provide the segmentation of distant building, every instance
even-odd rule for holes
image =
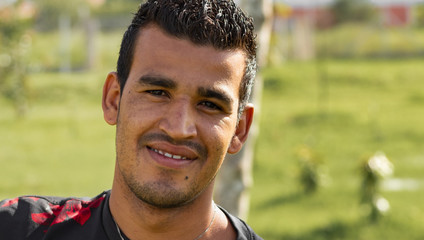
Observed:
[[[292,20],[308,18],[312,21],[317,28],[325,28],[334,24],[334,19],[329,7],[334,3],[334,0],[276,0],[276,12],[275,14],[276,18],[289,19],[294,19]],[[413,22],[412,10],[414,5],[424,3],[424,0],[369,0],[379,11],[381,21],[384,26],[407,26]],[[280,10],[286,8],[286,10],[282,11]]]
[[[370,0],[379,10],[381,19],[383,24],[387,26],[407,26],[413,22],[412,10],[414,5],[419,4],[424,2],[423,0]]]
[[[313,22],[316,27],[321,28],[325,28],[330,26],[334,24],[334,19],[330,10],[329,11],[329,7],[334,0],[316,0],[312,1],[308,0],[276,0],[275,7],[275,25],[278,29],[279,24],[286,21],[286,20],[294,22],[299,20],[303,21],[306,19],[309,21]]]
[[[315,33],[316,29],[323,29],[331,27],[335,24],[335,18],[330,6],[336,1],[334,0],[275,0],[273,31],[281,36],[285,36],[291,39],[280,42],[278,47],[284,55],[282,56],[300,60],[306,60],[313,59],[316,54],[316,48]],[[407,26],[414,22],[413,9],[417,4],[424,4],[424,0],[369,0],[370,4],[374,5],[378,11],[380,23],[385,26],[394,27],[402,27]]]

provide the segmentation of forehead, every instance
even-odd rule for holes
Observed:
[[[150,24],[141,29],[137,38],[135,47],[133,60],[130,73],[139,72],[138,74],[146,74],[146,71],[153,71],[152,74],[159,73],[167,73],[171,78],[178,77],[191,78],[191,80],[212,78],[216,81],[220,80],[241,82],[244,74],[246,57],[244,53],[241,49],[231,50],[220,50],[208,45],[204,46],[196,45],[188,40],[175,37],[166,33],[160,28],[154,24]]]

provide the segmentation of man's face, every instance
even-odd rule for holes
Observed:
[[[241,50],[217,50],[210,46],[197,46],[187,40],[178,39],[165,33],[155,25],[149,25],[141,30],[137,40],[131,70],[120,99],[118,93],[116,73],[109,74],[104,90],[103,103],[106,121],[111,124],[117,123],[116,141],[118,173],[122,175],[125,183],[138,198],[154,206],[161,207],[173,207],[183,205],[193,200],[209,187],[222,163],[226,153],[237,153],[247,136],[254,108],[249,105],[237,125],[237,113],[239,101],[239,89],[245,66],[245,56]],[[108,110],[108,101],[117,108],[112,112]]]

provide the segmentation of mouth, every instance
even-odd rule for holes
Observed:
[[[195,160],[193,159],[192,159],[186,156],[183,156],[169,153],[162,150],[157,149],[147,146],[148,149],[155,152],[156,153],[163,156],[177,160]]]

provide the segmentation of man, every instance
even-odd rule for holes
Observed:
[[[0,239],[196,239],[261,239],[245,223],[214,204],[212,199],[214,180],[227,152],[231,154],[238,152],[247,138],[253,115],[253,106],[247,102],[252,87],[256,69],[255,44],[252,21],[232,1],[216,0],[151,0],[141,6],[123,37],[116,72],[109,73],[104,84],[102,103],[105,121],[111,125],[116,125],[116,165],[112,189],[92,199],[45,197],[23,197],[0,202]]]

